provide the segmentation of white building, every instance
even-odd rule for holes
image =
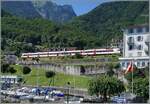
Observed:
[[[119,57],[120,63],[123,69],[126,69],[128,65],[131,62],[129,61],[133,61],[135,65],[139,68],[143,68],[149,65],[149,57],[150,59],[149,52],[149,45],[150,37],[149,26],[147,25],[141,25],[139,26],[132,26],[123,30],[123,56],[124,57],[120,58]]]
[[[0,83],[9,83],[14,84],[12,83],[17,84],[19,79],[20,78],[22,78],[15,75],[3,75],[1,76],[0,77]]]

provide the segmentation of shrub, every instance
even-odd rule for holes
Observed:
[[[8,67],[9,69],[9,64],[2,64],[1,68],[1,72],[4,73],[5,73],[9,72]]]
[[[17,70],[12,67],[9,67],[8,69],[11,74],[13,74],[17,72]]]
[[[23,71],[23,74],[29,74],[31,71],[30,67],[24,66],[23,69],[22,73]]]
[[[55,76],[55,72],[53,71],[49,71],[45,72],[45,74],[46,78],[50,78]]]

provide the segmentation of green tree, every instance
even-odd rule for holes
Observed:
[[[23,78],[21,77],[19,77],[17,81],[18,81],[19,85],[20,87],[22,82],[23,82]]]
[[[149,74],[148,70],[149,72],[148,67],[141,69],[138,68],[134,66],[133,77],[133,79],[140,78],[144,78],[150,76],[147,74]],[[125,77],[126,79],[127,77],[127,80],[131,82],[132,80],[132,72],[130,72],[126,74]]]
[[[109,63],[111,64],[108,64],[108,71],[106,73],[108,74],[106,75],[113,76],[115,72],[113,71],[114,67],[113,63]]]
[[[126,89],[125,88],[122,82],[116,78],[114,77],[110,77],[107,75],[101,75],[101,76],[93,78],[94,79],[90,80],[88,90],[91,95],[95,95],[100,96],[100,94],[103,98],[104,102],[108,101],[107,100],[107,96],[110,96],[121,93],[122,92]]]
[[[53,78],[53,79],[50,79],[49,82],[49,87],[50,85],[53,80],[53,85],[54,85],[54,77],[56,73],[53,71],[49,71],[45,72],[46,79],[47,78]]]
[[[146,98],[147,101],[149,97],[149,82],[148,78],[136,78],[138,79],[134,79],[133,84],[133,93],[134,93],[138,96],[140,96]],[[132,89],[132,86],[129,86],[130,89]]]
[[[26,66],[24,66],[22,72],[24,75],[29,74],[31,72],[31,68]]]
[[[31,72],[31,68],[27,66],[24,66],[22,70],[23,76],[22,76],[24,79],[23,85],[25,82],[26,84],[26,79],[25,81],[24,75],[26,75],[30,73]],[[21,79],[21,81],[22,81],[22,80]]]
[[[15,70],[14,67],[9,67],[8,69],[11,74],[13,74],[17,72],[16,68]]]
[[[38,62],[40,61],[40,58],[39,57],[35,57],[35,61]]]
[[[5,63],[2,63],[1,68],[1,72],[4,73],[8,73],[9,71],[9,64]]]
[[[120,63],[118,63],[114,65],[114,67],[115,69],[119,69],[120,67]]]
[[[85,73],[85,68],[82,64],[80,67],[80,73],[83,74]]]
[[[75,54],[75,58],[80,59],[84,57],[80,54],[78,53],[77,53]]]

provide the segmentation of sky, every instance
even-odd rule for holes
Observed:
[[[102,3],[109,1],[111,0],[52,0],[50,1],[54,2],[59,5],[63,5],[67,4],[72,5],[73,8],[75,12],[78,16],[83,14],[87,13]]]

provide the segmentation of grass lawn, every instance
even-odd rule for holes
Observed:
[[[68,81],[70,82],[73,87],[75,83],[75,87],[80,88],[87,88],[88,84],[88,82],[90,79],[90,77],[84,76],[68,75],[60,73],[56,73],[54,80],[54,86],[66,86],[66,85]],[[26,83],[24,84],[29,85],[35,85],[37,84],[37,80],[38,78],[38,81],[39,85],[41,85],[48,86],[49,82],[49,79],[45,77],[45,70],[43,69],[38,69],[32,68],[32,72],[31,70],[30,74],[26,75],[23,75],[23,77],[26,81]],[[22,75],[21,68],[22,70],[22,66],[18,65],[13,65],[14,68],[17,69],[17,73],[13,74],[16,75],[22,76],[20,75]],[[37,70],[39,70],[39,74],[38,77],[37,79]]]

